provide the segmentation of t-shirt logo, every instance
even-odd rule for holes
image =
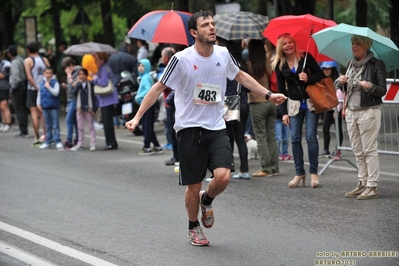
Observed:
[[[215,65],[217,66],[221,66],[221,64],[219,62]]]
[[[196,70],[199,68],[195,65],[193,66],[195,71]]]

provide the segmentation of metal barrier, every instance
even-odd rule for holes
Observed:
[[[399,155],[399,81],[395,81],[392,79],[387,79],[387,94],[384,96],[381,115],[381,126],[378,138],[378,153],[393,155]],[[349,139],[347,132],[347,128],[345,119],[342,119],[343,140],[341,146],[340,144],[339,133],[337,129],[338,121],[338,116],[339,114],[336,108],[335,109],[336,146],[337,148],[336,156],[330,159],[322,169],[320,170],[319,175],[323,174],[333,162],[340,161],[345,161],[347,162],[357,169],[357,165],[350,160],[343,157],[341,151],[352,151],[351,145]]]

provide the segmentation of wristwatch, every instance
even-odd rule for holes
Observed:
[[[268,102],[269,100],[269,99],[272,93],[272,91],[270,91],[265,95],[265,98]]]

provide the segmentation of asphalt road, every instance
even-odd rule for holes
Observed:
[[[15,132],[0,134],[0,265],[150,265],[268,265],[272,266],[311,265],[345,265],[388,266],[399,265],[399,207],[399,175],[398,156],[380,154],[381,170],[379,189],[380,199],[363,201],[345,198],[344,193],[356,185],[356,170],[345,161],[333,163],[320,178],[321,188],[311,189],[309,180],[306,188],[290,189],[286,184],[294,177],[293,161],[280,162],[280,176],[269,178],[252,178],[248,180],[232,180],[225,192],[214,201],[215,221],[213,228],[203,230],[212,245],[208,247],[194,247],[186,240],[187,222],[184,204],[184,187],[178,186],[178,176],[171,166],[165,166],[163,162],[171,157],[171,151],[165,151],[163,155],[139,156],[138,152],[142,146],[142,137],[133,135],[125,130],[117,130],[119,149],[114,151],[76,152],[38,149],[29,147],[33,139],[14,139]],[[250,160],[250,172],[259,170],[259,160]],[[161,143],[166,143],[161,126],[157,126],[158,135]],[[101,129],[98,133],[98,147],[105,145]],[[350,150],[343,155],[354,162]],[[328,159],[320,159],[320,170]],[[62,121],[62,134],[65,138],[65,127]],[[373,253],[373,251],[385,251],[388,253]]]

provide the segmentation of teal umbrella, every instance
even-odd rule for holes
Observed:
[[[330,27],[313,34],[312,37],[315,41],[320,53],[325,54],[341,64],[347,66],[352,58],[353,57],[351,39],[351,35],[358,35],[367,37],[372,39],[373,43],[370,51],[373,51],[375,57],[380,59],[385,62],[387,72],[394,70],[399,69],[399,49],[391,39],[378,34],[367,27],[359,27],[342,23],[336,26]]]

